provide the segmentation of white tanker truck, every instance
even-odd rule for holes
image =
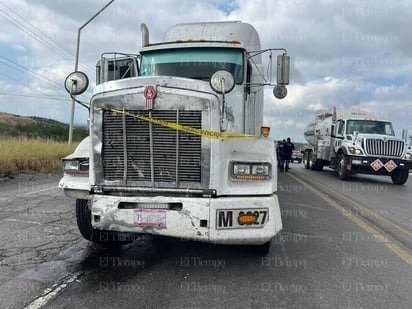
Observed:
[[[402,185],[408,180],[409,171],[412,167],[412,149],[406,145],[405,140],[395,137],[394,131],[391,122],[376,119],[375,114],[360,110],[341,110],[337,112],[335,107],[332,111],[321,110],[316,113],[316,119],[307,126],[304,133],[305,138],[310,145],[303,150],[303,164],[308,169],[319,171],[325,166],[335,169],[339,178],[345,180],[349,178],[351,174],[358,173],[390,176],[394,184]]]

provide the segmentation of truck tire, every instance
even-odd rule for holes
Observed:
[[[322,171],[323,167],[322,163],[320,163],[322,162],[318,160],[314,162],[311,167],[311,170],[316,171]]]
[[[391,176],[391,177],[393,184],[400,185],[401,185],[405,184],[408,179],[409,174],[409,170],[407,169],[398,169],[398,170],[394,172]]]
[[[125,237],[126,234],[120,234],[116,232],[110,231],[106,231],[98,230],[93,228],[91,222],[91,211],[88,200],[76,199],[76,214],[77,224],[80,232],[83,237],[87,240],[104,245],[108,246],[113,245],[125,244],[133,242],[132,237]]]
[[[310,169],[310,160],[311,152],[307,150],[304,153],[304,158],[303,162],[304,166],[306,169]]]
[[[347,168],[347,164],[345,155],[344,154],[340,154],[338,158],[336,171],[339,178],[343,180],[346,180],[350,178],[350,173]]]

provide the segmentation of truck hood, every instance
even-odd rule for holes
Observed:
[[[404,141],[404,140],[395,136],[387,135],[375,134],[371,134],[359,133],[357,138],[359,142],[360,141],[364,139],[374,139],[389,140],[400,141]]]

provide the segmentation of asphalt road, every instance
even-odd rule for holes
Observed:
[[[217,246],[174,239],[146,237],[138,240],[132,245],[109,249],[86,242],[79,235],[75,221],[73,201],[67,198],[56,188],[58,176],[40,177],[21,177],[12,181],[0,183],[0,242],[0,298],[1,308],[41,307],[52,308],[412,308],[412,252],[410,244],[411,222],[411,179],[404,187],[394,186],[384,178],[356,177],[343,184],[331,171],[311,172],[294,165],[289,173],[279,174],[279,191],[284,229],[282,233],[272,241],[271,252],[266,256],[261,256],[249,248],[238,246]]]

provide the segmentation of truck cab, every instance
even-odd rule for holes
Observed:
[[[251,25],[239,22],[205,23],[180,24],[168,29],[162,43],[150,43],[147,26],[142,25],[142,49],[138,55],[119,54],[119,58],[103,55],[97,66],[98,78],[90,104],[90,135],[82,152],[65,159],[65,174],[60,183],[66,194],[77,199],[76,210],[80,232],[87,239],[94,241],[106,233],[121,235],[125,233],[154,234],[216,243],[257,245],[268,250],[270,241],[282,228],[277,194],[276,154],[263,128],[263,86],[268,83],[261,77],[263,69],[259,36]],[[288,70],[288,57],[285,53],[278,57],[278,90],[284,90],[288,80],[284,75]],[[88,161],[87,182],[79,178],[76,161]]]

